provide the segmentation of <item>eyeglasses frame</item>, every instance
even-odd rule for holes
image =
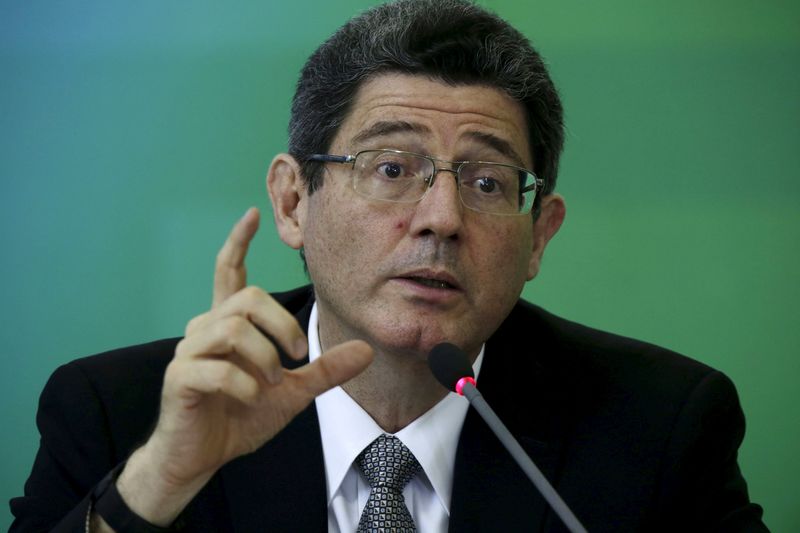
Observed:
[[[405,202],[364,196],[375,200],[397,203],[415,203],[421,201],[429,189],[433,187],[437,174],[442,171],[453,173],[459,188],[459,198],[464,206],[476,212],[501,216],[522,216],[527,215],[534,210],[538,193],[544,189],[545,183],[543,179],[538,177],[534,172],[523,167],[510,164],[487,161],[451,161],[439,159],[428,155],[402,150],[383,148],[377,149],[365,149],[349,155],[311,154],[306,158],[306,162],[352,164],[352,170],[359,155],[369,152],[384,152],[417,156],[428,160],[432,163],[433,171],[429,177],[423,178],[427,185],[427,191],[418,200]],[[485,164],[506,167],[525,172],[533,176],[533,183],[523,188],[519,194],[523,194],[530,191],[534,191],[534,198],[531,204],[531,209],[525,212],[511,213],[497,213],[478,210],[463,203],[463,198],[460,193],[460,171],[465,164]],[[437,162],[458,166],[454,168],[449,168],[437,166]],[[355,191],[355,177],[352,185]]]

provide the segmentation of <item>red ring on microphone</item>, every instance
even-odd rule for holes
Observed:
[[[458,380],[455,386],[455,390],[458,394],[463,396],[463,388],[466,383],[470,383],[474,387],[476,387],[476,381],[471,377],[465,376]]]

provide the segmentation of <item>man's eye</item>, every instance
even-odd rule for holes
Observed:
[[[493,178],[483,177],[475,180],[475,183],[481,192],[488,194],[493,193],[500,192],[500,185],[498,181]]]
[[[381,164],[376,168],[379,174],[388,178],[397,178],[403,176],[403,166],[395,162],[386,162]]]

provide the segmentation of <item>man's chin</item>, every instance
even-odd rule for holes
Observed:
[[[381,335],[375,336],[376,348],[380,351],[390,352],[407,357],[413,357],[426,360],[432,348],[443,342],[450,342],[457,345],[462,346],[464,342],[463,336],[453,332],[449,333],[445,330],[424,327],[412,327],[400,329],[393,328]]]

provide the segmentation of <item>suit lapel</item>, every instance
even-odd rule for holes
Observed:
[[[253,453],[236,459],[219,470],[224,493],[227,500],[234,531],[327,531],[327,494],[324,459],[316,407],[314,401],[270,441]],[[301,295],[299,290],[292,294],[294,301],[280,302],[291,310],[297,310],[297,300],[302,299],[301,306],[295,317],[306,332],[313,299],[309,297],[310,292],[306,287]],[[309,360],[295,361],[279,351],[283,366],[291,369],[306,364]]]
[[[272,440],[255,452],[231,462],[221,470],[222,482],[227,499],[234,531],[326,531],[327,524],[326,486],[324,472],[324,462],[316,410],[313,403]]]
[[[547,479],[555,485],[563,455],[568,405],[559,398],[565,392],[557,390],[557,383],[563,383],[553,370],[527,348],[518,331],[530,331],[531,323],[526,323],[527,329],[512,331],[504,324],[487,344],[484,361],[478,381],[479,390]],[[472,531],[540,531],[544,526],[544,518],[551,513],[545,500],[477,413],[470,407],[460,438],[456,455],[449,530],[453,532]]]
[[[532,484],[476,412],[470,410],[463,429],[456,457],[449,530],[453,532],[474,531],[538,531],[547,510],[546,503]],[[559,447],[527,438],[517,437],[521,445],[548,479],[552,479],[558,465]]]

